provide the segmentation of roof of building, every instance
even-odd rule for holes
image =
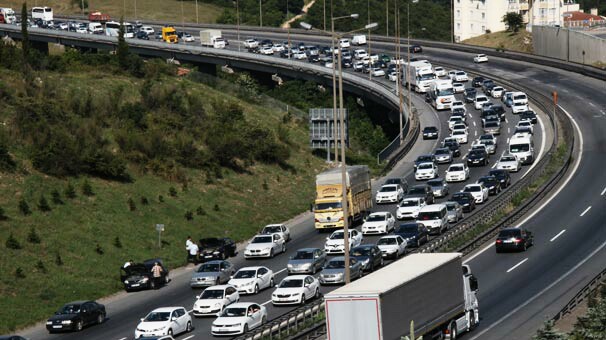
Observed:
[[[578,11],[572,11],[570,12],[565,12],[564,20],[567,21],[581,21],[586,20],[590,21],[599,20],[604,20],[604,18],[600,16],[582,12]],[[570,14],[570,16],[567,15]]]

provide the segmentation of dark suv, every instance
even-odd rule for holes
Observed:
[[[501,169],[497,169],[493,170],[490,170],[488,175],[496,177],[499,181],[501,185],[502,190],[503,189],[507,187],[511,184],[511,178],[509,172],[506,170]]]
[[[488,176],[484,176],[479,178],[477,182],[482,184],[487,188],[489,189],[489,195],[495,195],[501,192],[501,184],[499,180],[494,176]]]
[[[485,150],[475,149],[477,150],[472,150],[468,153],[467,162],[468,166],[472,166],[479,165],[484,166],[488,164],[488,155]]]
[[[458,203],[462,206],[463,210],[463,212],[470,212],[475,209],[475,199],[471,193],[467,192],[458,192],[454,194],[453,194],[450,200],[450,201],[454,201]]]
[[[350,249],[350,256],[354,258],[362,264],[362,271],[373,272],[377,268],[383,266],[384,262],[381,250],[374,244],[363,244]]]
[[[199,256],[198,260],[202,262],[207,261],[219,259],[223,260],[227,258],[236,256],[236,243],[232,239],[228,238],[205,238],[199,240]]]
[[[496,253],[499,253],[506,250],[525,251],[529,247],[533,245],[533,236],[531,232],[527,230],[518,228],[503,228],[499,233],[495,242]]]
[[[407,247],[418,247],[423,244],[428,242],[429,238],[429,233],[427,229],[424,225],[420,223],[413,222],[409,223],[402,224],[395,229],[394,234],[403,237],[407,242]]]
[[[159,282],[164,285],[169,281],[168,277],[169,273],[168,269],[164,266],[161,259],[150,259],[140,263],[135,263],[131,264],[125,268],[121,267],[121,280],[126,291],[131,291],[145,289],[156,289],[158,283],[153,279],[152,270],[153,267],[156,262],[163,268]]]
[[[432,188],[429,185],[425,184],[419,184],[421,185],[417,185],[410,187],[405,196],[405,198],[414,197],[419,197],[424,198],[428,205],[429,204],[433,204],[434,202],[434,196]]]

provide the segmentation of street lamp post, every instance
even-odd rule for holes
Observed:
[[[198,7],[198,0],[195,1],[196,13],[196,23],[199,24],[199,20]]]
[[[260,23],[260,27],[264,26],[263,25],[262,16],[262,0],[259,0],[259,13]]]
[[[410,69],[409,64],[410,66],[410,55],[411,51],[410,38],[410,2],[418,4],[419,0],[410,0],[407,4],[407,43],[408,47],[407,58],[408,65],[407,66],[407,77],[408,99],[408,104],[409,120],[412,112],[411,91],[411,84],[410,79],[411,81]],[[403,140],[403,131],[400,131],[401,141]]]

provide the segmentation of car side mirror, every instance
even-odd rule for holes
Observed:
[[[142,323],[145,319],[144,318],[140,318],[140,320]]]
[[[195,299],[196,297],[196,299],[200,299],[200,295],[196,295]]]
[[[262,274],[258,274],[257,277],[260,278],[264,275]]]
[[[175,321],[178,319],[176,317],[172,317],[171,320],[171,321]]]
[[[478,284],[478,280],[477,279],[474,275],[470,275],[469,281],[470,283],[470,289],[475,292],[477,292],[479,288]]]

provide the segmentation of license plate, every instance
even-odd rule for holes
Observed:
[[[60,325],[54,325],[53,328],[58,329],[63,327]]]
[[[204,258],[211,258],[214,256],[210,255],[205,255]]]
[[[140,286],[140,284],[131,284],[132,287],[136,287]]]
[[[504,240],[503,243],[513,243],[513,241],[509,240]]]

